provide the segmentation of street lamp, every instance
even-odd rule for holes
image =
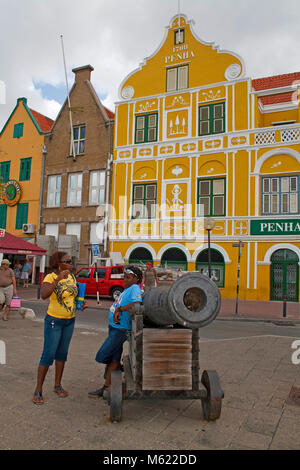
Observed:
[[[216,223],[214,219],[212,218],[205,218],[204,221],[204,227],[206,231],[207,229],[208,235],[208,268],[209,278],[211,278],[211,256],[210,237],[210,233],[214,228]]]

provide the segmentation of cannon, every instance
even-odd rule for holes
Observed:
[[[128,354],[123,357],[124,374],[120,371],[112,371],[110,390],[104,395],[110,406],[110,418],[112,422],[119,422],[122,418],[122,401],[130,399],[201,399],[203,416],[207,420],[214,420],[220,418],[222,400],[224,396],[217,372],[213,370],[204,370],[201,377],[201,384],[199,378],[199,328],[206,326],[216,318],[219,312],[221,303],[220,293],[215,283],[208,277],[196,272],[185,274],[173,283],[171,287],[161,286],[145,292],[142,305],[136,304],[135,308],[131,310],[132,320],[132,330],[129,334],[129,341]]]

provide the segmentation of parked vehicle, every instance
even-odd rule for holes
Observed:
[[[103,266],[97,267],[98,279],[98,290],[100,296],[110,296],[115,299],[122,293],[125,287],[124,284],[124,266]],[[75,277],[77,282],[81,282],[86,284],[85,296],[97,296],[97,288],[96,269],[94,265],[89,267],[84,267],[79,270],[75,273]]]

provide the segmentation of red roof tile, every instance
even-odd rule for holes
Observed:
[[[104,108],[107,114],[109,119],[114,119],[115,116],[114,113],[104,106]]]
[[[292,73],[273,76],[256,79],[252,79],[252,85],[255,90],[262,90],[274,88],[278,88],[292,85],[294,81],[296,81],[300,82],[300,72],[296,72]]]
[[[261,102],[263,105],[267,105],[279,103],[291,103],[289,102],[293,101],[293,92],[288,92],[286,93],[282,93],[274,95],[269,95],[260,97]]]
[[[50,131],[54,122],[53,120],[47,117],[32,109],[30,109],[31,112],[38,124],[42,132],[46,132]]]

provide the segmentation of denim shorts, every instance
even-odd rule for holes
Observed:
[[[111,362],[120,362],[123,350],[123,344],[127,339],[127,330],[116,328],[109,326],[109,334],[107,338],[103,344],[98,351],[95,359],[97,362],[107,364]]]
[[[44,366],[48,366],[52,365],[54,360],[57,361],[66,362],[68,353],[69,346],[73,333],[75,322],[75,317],[70,319],[62,319],[53,317],[47,314],[44,321],[44,347],[40,361],[40,365]]]

